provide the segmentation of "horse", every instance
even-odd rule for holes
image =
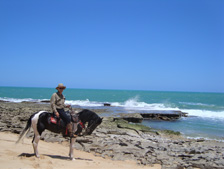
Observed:
[[[57,121],[56,125],[53,121],[56,119],[54,118],[53,117],[53,113],[51,113],[44,111],[40,111],[31,115],[27,122],[26,126],[25,127],[21,133],[16,143],[20,143],[19,142],[29,131],[32,126],[34,132],[34,136],[32,142],[35,156],[38,158],[40,157],[38,151],[38,143],[40,139],[42,132],[46,129],[52,132],[57,133],[62,133],[63,137],[70,137],[70,145],[69,156],[71,160],[75,160],[73,156],[73,145],[76,139],[77,138],[68,136],[66,126],[62,120],[55,120]],[[86,135],[91,135],[94,130],[95,130],[97,126],[101,124],[103,118],[100,118],[95,112],[85,109],[78,113],[74,113],[73,111],[69,113],[67,111],[67,115],[70,117],[73,124],[73,131],[77,136]],[[82,131],[83,127],[85,130],[83,134],[82,135]],[[88,124],[86,128],[85,125],[87,122],[88,122]],[[58,123],[60,123],[60,127],[59,125]]]

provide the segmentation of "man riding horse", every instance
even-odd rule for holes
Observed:
[[[62,93],[65,88],[66,88],[63,84],[59,84],[57,88],[58,92],[53,94],[51,98],[51,106],[53,110],[53,112],[56,116],[61,118],[63,120],[58,120],[60,124],[60,127],[58,126],[56,121],[52,122],[52,113],[44,111],[40,111],[32,114],[28,120],[26,125],[19,137],[19,138],[16,143],[20,143],[19,142],[29,131],[32,126],[34,132],[34,136],[32,141],[34,150],[36,157],[40,157],[38,151],[38,143],[41,137],[42,132],[46,129],[55,133],[62,133],[63,137],[70,137],[70,148],[69,155],[70,159],[74,159],[73,156],[73,145],[75,141],[77,136],[81,136],[82,130],[85,129],[83,135],[90,135],[96,128],[96,127],[102,123],[102,118],[101,118],[94,112],[90,110],[85,109],[79,112],[74,114],[74,112],[67,114],[64,110],[65,107],[71,107],[64,104],[65,98]],[[69,135],[66,135],[67,132],[66,127],[68,128]],[[86,122],[87,123],[88,123],[87,127],[85,127]],[[62,123],[66,123],[66,125],[62,125]]]
[[[58,92],[53,94],[50,101],[52,110],[53,110],[54,115],[58,118],[60,117],[64,122],[69,133],[70,138],[71,137],[76,137],[78,136],[73,133],[74,130],[72,128],[73,126],[71,120],[67,115],[65,112],[64,108],[67,107],[67,108],[71,106],[69,105],[65,105],[65,98],[63,94],[62,93],[66,87],[61,83],[60,82],[56,88],[58,91]]]

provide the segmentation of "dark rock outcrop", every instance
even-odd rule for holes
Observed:
[[[104,106],[111,106],[111,104],[109,103],[104,103]]]
[[[187,113],[186,113],[179,111],[168,111],[170,110],[164,111],[164,110],[162,111],[150,111],[146,113],[141,113],[141,115],[144,119],[155,120],[161,120],[168,121],[177,120],[181,118],[182,117],[187,117]]]
[[[118,118],[120,118],[128,121],[129,122],[137,123],[141,123],[143,119],[150,120],[157,120],[168,121],[172,121],[180,119],[182,117],[187,117],[187,113],[184,113],[180,111],[164,111],[166,110],[159,111],[153,110],[155,111],[149,111],[146,113],[120,113]]]
[[[137,123],[141,123],[143,121],[143,117],[138,113],[129,113],[131,114],[123,113],[119,113],[121,114],[117,114],[119,115],[118,119],[123,119],[129,122]]]

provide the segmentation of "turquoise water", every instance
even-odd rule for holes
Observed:
[[[187,113],[193,117],[182,118],[174,122],[148,121],[144,121],[143,124],[149,126],[160,129],[169,129],[179,131],[185,135],[191,137],[201,137],[213,139],[224,139],[224,93],[207,93],[185,92],[171,92],[149,91],[123,90],[106,90],[84,89],[68,89],[63,92],[66,98],[66,103],[70,104],[74,107],[89,108],[108,108],[113,113],[124,112],[122,113],[145,112],[152,110],[180,110]],[[33,101],[49,100],[51,96],[57,89],[50,88],[6,87],[0,87],[0,100],[13,101],[11,102]],[[104,107],[102,103],[109,103],[114,107]]]

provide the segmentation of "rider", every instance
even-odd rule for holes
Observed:
[[[61,83],[60,82],[56,88],[58,91],[58,92],[53,94],[50,101],[52,110],[53,110],[53,112],[56,116],[61,118],[66,124],[66,126],[68,130],[71,137],[75,137],[77,136],[73,133],[72,128],[72,123],[70,119],[66,114],[64,110],[64,108],[68,107],[69,109],[70,105],[65,105],[65,98],[63,94],[62,93],[65,88],[66,90],[66,86],[65,86]]]

